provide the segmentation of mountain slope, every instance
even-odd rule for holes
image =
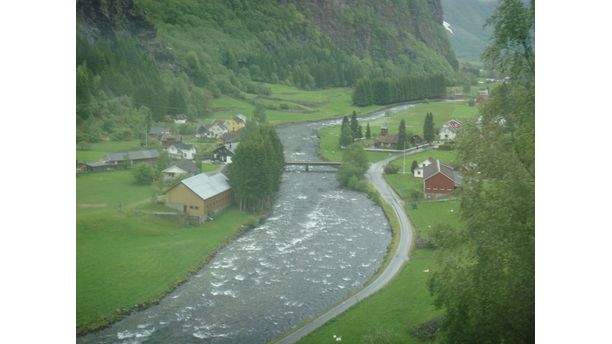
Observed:
[[[497,0],[442,0],[442,4],[444,9],[444,20],[449,23],[454,34],[449,33],[448,36],[457,57],[463,60],[477,62],[480,60],[480,56],[488,44],[488,41],[491,34],[491,30],[483,27],[487,19],[494,11],[499,1]]]
[[[206,116],[210,111],[211,98],[224,94],[240,98],[245,93],[269,94],[270,90],[256,82],[285,83],[306,89],[354,85],[361,77],[376,75],[389,76],[443,73],[453,80],[457,62],[442,25],[442,7],[439,0],[387,0],[374,3],[363,0],[262,0],[257,2],[241,0],[177,0],[167,1],[145,0],[78,0],[77,5],[77,122],[80,131],[113,133],[115,128],[108,121],[117,122],[118,113],[132,113],[121,120],[124,128],[136,116],[140,122],[148,118],[156,120],[169,113],[184,113],[190,116]],[[82,140],[95,141],[97,135],[85,135]],[[130,136],[125,130],[120,135]]]

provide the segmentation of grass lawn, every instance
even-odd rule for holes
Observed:
[[[234,236],[241,224],[256,221],[252,216],[232,208],[224,210],[214,221],[191,227],[180,227],[174,221],[147,215],[125,215],[113,210],[77,215],[77,327],[100,324],[113,317],[117,309],[126,308],[156,300],[163,294],[169,291],[192,271],[198,268],[205,258],[216,250],[221,244]]]
[[[113,141],[94,143],[89,144],[89,148],[86,150],[77,150],[76,157],[79,162],[90,162],[97,161],[103,158],[106,153],[126,151],[133,150],[138,150],[143,149],[140,145],[140,140],[133,140],[131,141]]]
[[[131,170],[121,170],[119,171],[104,172],[84,174],[79,174],[76,180],[76,192],[77,206],[78,210],[105,208],[111,207],[117,208],[120,202],[123,206],[150,198],[159,193],[155,186],[151,185],[137,185]]]
[[[211,163],[207,163],[203,162],[201,166],[202,170],[202,172],[210,172],[218,169],[222,167],[222,165],[215,164]]]

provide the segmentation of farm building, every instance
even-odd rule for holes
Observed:
[[[195,162],[191,160],[180,160],[171,166],[165,169],[161,172],[164,180],[167,181],[179,176],[184,176],[192,174],[196,174],[200,171],[197,167]]]
[[[176,144],[182,142],[182,138],[180,138],[174,135],[164,134],[166,135],[162,135],[162,137],[160,141],[162,145],[163,148],[165,149],[174,144]]]
[[[459,121],[454,119],[452,119],[447,122],[440,128],[439,135],[440,140],[452,140],[456,138],[459,129],[462,125],[463,124]]]
[[[135,163],[156,163],[159,157],[159,151],[153,149],[148,150],[143,150],[122,152],[112,153],[107,154],[104,160],[109,164],[118,165],[122,164],[127,166],[131,166]]]
[[[397,135],[393,135],[385,134],[387,135],[382,135],[376,138],[374,145],[377,148],[396,148],[396,146],[398,141],[398,137]]]
[[[214,213],[230,205],[232,200],[231,189],[226,176],[220,173],[213,176],[209,176],[205,173],[201,173],[183,180],[178,184],[166,192],[166,205],[175,209],[193,218],[198,222],[203,222],[209,214]]]
[[[180,142],[172,145],[168,147],[167,151],[169,156],[174,159],[184,159],[193,160],[196,153],[196,150],[194,146],[190,144],[185,144]]]
[[[97,161],[99,162],[92,162],[78,163],[78,172],[97,172],[110,171],[116,169],[117,165],[102,161]]]
[[[166,134],[170,134],[170,129],[166,127],[151,127],[149,131],[149,136],[152,137],[161,137],[161,136]]]
[[[215,160],[222,161],[227,163],[231,163],[232,161],[232,157],[234,154],[239,144],[239,142],[235,142],[237,143],[228,143],[220,145],[213,151],[213,159]]]
[[[423,192],[426,198],[434,198],[452,192],[456,187],[461,186],[461,176],[449,166],[442,164],[439,160],[435,160],[433,163],[423,168]]]

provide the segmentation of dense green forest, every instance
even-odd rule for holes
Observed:
[[[381,105],[428,98],[443,98],[446,94],[446,81],[443,75],[439,74],[428,75],[406,76],[399,78],[386,78],[378,77],[373,79],[363,78],[357,83],[353,92],[352,99],[354,105],[363,106],[374,104]]]
[[[199,119],[210,113],[212,100],[222,94],[244,99],[245,93],[270,95],[270,90],[259,82],[283,83],[307,89],[354,85],[362,78],[377,79],[445,74],[447,83],[458,81],[457,62],[442,25],[442,8],[438,0],[369,1],[352,2],[284,0],[244,1],[206,1],[184,0],[163,1],[139,0],[77,1],[77,141],[95,142],[105,135],[117,140],[142,137],[146,123],[161,120],[164,115],[182,113]]]

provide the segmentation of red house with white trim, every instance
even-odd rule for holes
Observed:
[[[437,158],[432,164],[423,167],[423,192],[426,198],[431,198],[438,197],[451,192],[456,188],[461,185],[461,176],[450,167],[441,163]]]

